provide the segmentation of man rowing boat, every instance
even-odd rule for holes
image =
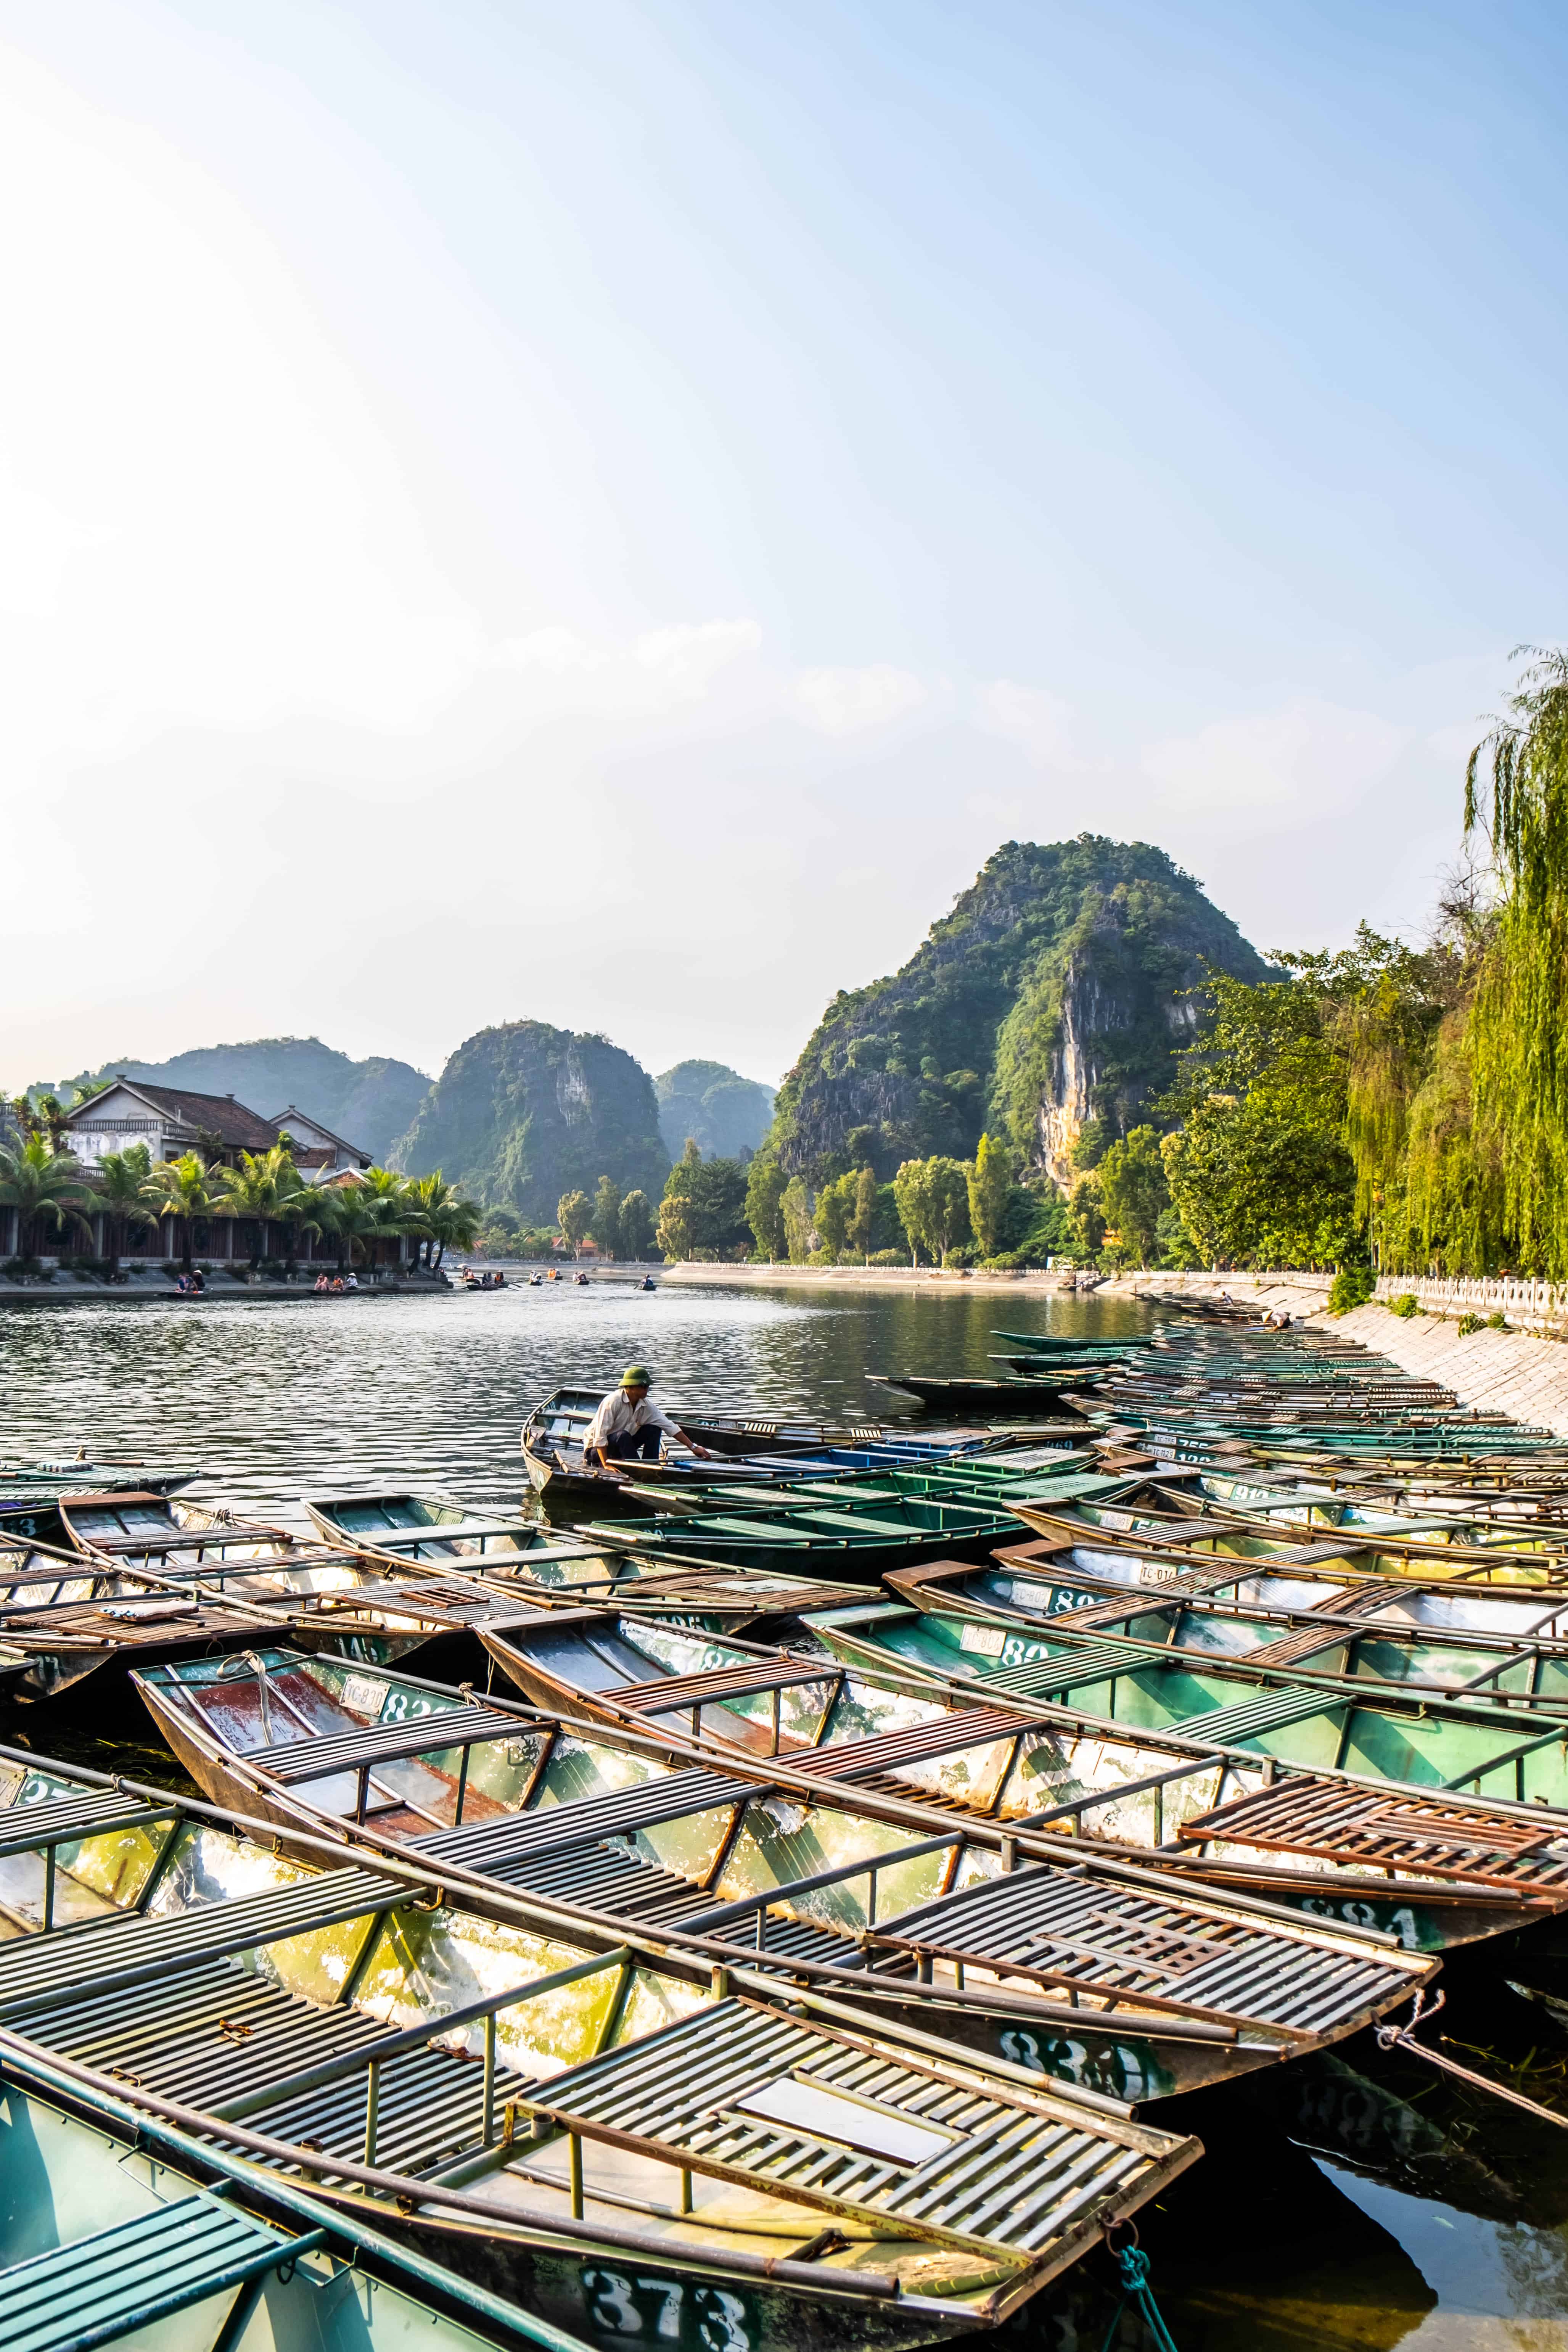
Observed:
[[[651,1377],[646,1367],[632,1364],[624,1370],[619,1388],[605,1397],[590,1423],[584,1443],[584,1462],[608,1468],[615,1463],[632,1461],[657,1462],[662,1435],[677,1437],[702,1459],[711,1458],[708,1450],[689,1437],[680,1427],[647,1401]]]

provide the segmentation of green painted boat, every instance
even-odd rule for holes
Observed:
[[[952,1500],[908,1496],[879,1487],[831,1500],[818,1489],[783,1507],[771,1488],[756,1507],[627,1517],[609,1524],[586,1522],[580,1532],[590,1539],[626,1546],[650,1559],[673,1554],[780,1572],[793,1569],[875,1585],[888,1569],[934,1557],[982,1557],[1016,1528],[1010,1510]]]
[[[1568,1833],[1568,1722],[1552,1707],[1403,1693],[1394,1683],[1328,1688],[1289,1671],[1268,1675],[1255,1659],[1232,1660],[1196,1653],[1177,1656],[1150,1644],[1068,1635],[930,1612],[900,1601],[826,1612],[810,1621],[810,1630],[836,1657],[870,1667],[885,1662],[943,1685],[961,1681],[1026,1708],[1042,1704],[1065,1706],[1132,1729],[1168,1730],[1314,1769],[1342,1770],[1405,1787],[1472,1794],[1554,1809]]]
[[[579,2339],[259,2167],[241,2160],[151,2113],[123,2081],[94,2080],[89,2071],[52,2061],[16,2036],[0,2032],[0,2340],[20,2352],[71,2352],[114,2344],[156,2345],[161,2352],[478,2352],[485,2344],[537,2344],[546,2352],[584,2352]]]
[[[149,1900],[82,1924],[0,1942],[0,2055],[133,2106],[237,2159],[258,2159],[549,2324],[601,2346],[659,2326],[697,2352],[869,2347],[901,2352],[1006,2318],[1198,2157],[1198,2143],[1131,2120],[1124,2107],[897,2026],[880,2014],[742,1967],[724,1969],[639,1933],[515,1896],[504,1924],[499,1890],[479,1913],[437,1856],[360,1854],[352,1865],[310,1870],[198,1818],[181,1822]]]
[[[1568,1850],[1556,1851],[1559,1820],[1524,1803],[1401,1791],[1394,1812],[1383,1778],[1295,1766],[1240,1743],[1225,1745],[1223,1720],[1179,1730],[1121,1726],[1087,1709],[1031,1702],[903,1657],[888,1643],[855,1642],[863,1610],[818,1628],[812,1654],[702,1635],[605,1611],[486,1629],[484,1642],[511,1684],[547,1712],[684,1739],[693,1753],[939,1808],[945,1814],[1083,1833],[1100,1850],[1144,1854],[1247,1895],[1388,1933],[1413,1949],[1438,1950],[1531,1923],[1568,1906]],[[1254,1840],[1246,1825],[1211,1842],[1205,1828],[1279,1782],[1296,1808],[1288,1825]]]
[[[1163,1589],[1095,1577],[1092,1563],[1069,1554],[1062,1580],[1023,1573],[1016,1549],[986,1568],[946,1564],[894,1574],[887,1580],[897,1596],[926,1612],[1041,1633],[1067,1644],[1125,1642],[1161,1655],[1178,1653],[1236,1664],[1266,1677],[1309,1684],[1368,1683],[1444,1696],[1476,1694],[1518,1712],[1568,1711],[1568,1589],[1508,1603],[1496,1594],[1460,1592],[1444,1615],[1468,1617],[1470,1623],[1439,1622],[1440,1587],[1345,1581],[1307,1586],[1292,1606],[1278,1595],[1239,1594],[1235,1571]],[[1148,1570],[1168,1564],[1111,1554],[1113,1562]],[[1514,1622],[1486,1624],[1489,1608],[1514,1612]],[[1410,1600],[1428,1602],[1426,1622],[1412,1622]]]
[[[503,1923],[520,1894],[699,1947],[708,1961],[749,1963],[850,1998],[909,2026],[1138,2105],[1266,2067],[1346,2034],[1415,1989],[1409,1964],[1350,1937],[1256,1913],[1051,1839],[1012,1838],[990,1822],[954,1822],[903,1802],[793,1783],[754,1767],[718,1771],[679,1744],[606,1727],[595,1733],[509,1703],[479,1708],[454,1690],[386,1672],[378,1709],[363,1685],[349,1693],[332,1663],[269,1651],[238,1678],[220,1666],[153,1670],[138,1685],[162,1732],[210,1798],[292,1832],[354,1829],[384,1848],[437,1856],[480,1909],[499,1889]],[[275,1736],[309,1724],[315,1737],[278,1746]],[[1125,1940],[1141,1922],[1132,1972]]]

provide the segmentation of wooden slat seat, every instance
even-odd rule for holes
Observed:
[[[172,1817],[180,1811],[179,1800],[172,1795],[164,1804],[150,1803],[112,1791],[78,1791],[39,1803],[15,1806],[0,1811],[0,1857],[32,1850],[47,1842],[68,1842],[111,1833]]]
[[[206,2195],[195,2194],[0,2270],[0,2339],[10,2352],[71,2352],[85,2340],[100,2346],[113,2343],[146,2326],[151,2311],[163,2319],[233,2288],[296,2255],[302,2245],[321,2243],[321,2231],[305,2240],[282,2238],[240,2210]]]
[[[1090,2213],[1149,2176],[1150,2157],[1133,2127],[1089,2116],[1042,2089],[1037,2095],[985,2092],[936,2063],[895,2056],[815,2019],[783,2017],[749,2000],[733,1999],[538,2086],[528,2103],[544,2121],[767,2194],[786,2196],[869,2226],[882,2235],[908,2235],[1050,2272],[1063,2264]]]
[[[874,1931],[878,1946],[961,1956],[966,1962],[1033,1976],[1047,1988],[1062,1982],[1116,1995],[1160,1999],[1310,2034],[1339,2028],[1398,1996],[1412,1979],[1409,1965],[1389,1956],[1310,1945],[1237,1915],[1206,1916],[1137,1888],[1113,1888],[1049,1866],[1009,1874],[936,1899]]]
[[[520,1729],[516,1717],[474,1704],[351,1730],[246,1750],[246,1754],[277,1780],[296,1786],[340,1772],[458,1747],[466,1743],[515,1737]]]
[[[177,1967],[201,1958],[237,1952],[411,1901],[408,1885],[363,1870],[346,1869],[323,1873],[298,1884],[161,1918],[118,1915],[60,1937],[28,1936],[0,1944],[0,2017],[13,2017],[47,2006],[67,1996],[87,1978],[121,1986],[155,1981]]]
[[[602,1695],[616,1704],[640,1714],[655,1715],[753,1694],[832,1680],[839,1670],[829,1660],[809,1667],[748,1660],[741,1664],[684,1676],[669,1676],[657,1681],[630,1684]]]
[[[858,1782],[948,1754],[1017,1737],[1046,1726],[1033,1725],[1012,1711],[978,1708],[969,1710],[957,1709],[930,1721],[837,1746],[819,1748],[805,1755],[792,1754],[789,1760],[791,1771]]]
[[[694,1768],[589,1799],[421,1835],[409,1842],[414,1850],[435,1858],[503,1876],[514,1861],[575,1844],[594,1845],[606,1837],[622,1837],[638,1829],[743,1801],[769,1784]]]
[[[1538,1821],[1529,1815],[1458,1803],[1410,1790],[1381,1791],[1300,1776],[1245,1795],[1183,1823],[1178,1833],[1184,1842],[1237,1843],[1279,1852],[1305,1853],[1341,1864],[1375,1867],[1526,1891],[1568,1887],[1568,1837],[1556,1816]]]

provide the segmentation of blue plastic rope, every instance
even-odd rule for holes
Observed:
[[[1123,2312],[1130,2303],[1133,2304],[1145,2324],[1157,2352],[1177,2352],[1177,2348],[1155,2302],[1149,2283],[1150,2263],[1147,2255],[1134,2243],[1116,2252],[1124,2289],[1105,2338],[1101,2352],[1110,2352]]]

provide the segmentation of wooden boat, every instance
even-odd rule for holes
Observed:
[[[468,1630],[476,1620],[528,1605],[455,1570],[406,1570],[179,1500],[132,1493],[122,1496],[65,1496],[60,1507],[63,1527],[79,1548],[0,1547],[0,1641],[25,1658],[16,1694],[27,1699],[52,1697],[94,1671],[131,1661],[237,1646],[287,1633],[308,1647],[330,1643],[373,1664],[455,1637],[446,1662],[459,1670],[476,1662]]]
[[[853,1584],[876,1583],[887,1570],[930,1557],[983,1557],[1016,1528],[1009,1508],[942,1498],[910,1497],[885,1490],[860,1490],[847,1494],[837,1489],[831,1496],[769,1497],[720,1511],[661,1511],[650,1517],[583,1525],[584,1536],[626,1546],[651,1559],[672,1553],[773,1571],[829,1572]]]
[[[993,1443],[988,1431],[969,1429],[916,1438],[888,1431],[879,1423],[828,1423],[784,1421],[766,1416],[733,1421],[688,1414],[681,1423],[690,1437],[721,1461],[736,1457],[805,1458],[840,1447],[895,1448],[903,1460],[922,1460],[981,1449]],[[563,1387],[533,1409],[522,1427],[521,1448],[531,1485],[555,1503],[584,1499],[600,1507],[623,1485],[623,1473],[585,1464],[583,1446],[587,1426],[605,1398],[602,1391]],[[674,1478],[698,1468],[679,1452],[670,1461],[634,1465],[641,1477]],[[713,1475],[714,1465],[701,1465],[702,1475]]]
[[[1560,1554],[1528,1543],[1467,1546],[1422,1537],[1369,1537],[1360,1541],[1321,1530],[1306,1544],[1292,1540],[1290,1529],[1272,1529],[1268,1519],[1247,1521],[1236,1513],[1198,1515],[1154,1481],[1107,1506],[1093,1498],[1051,1506],[1020,1500],[1012,1507],[1016,1517],[1041,1537],[1102,1549],[1159,1553],[1174,1559],[1241,1559],[1258,1560],[1343,1562],[1349,1570],[1382,1576],[1441,1577],[1445,1581],[1533,1586],[1565,1580]]]
[[[805,1611],[858,1598],[858,1587],[821,1579],[768,1572],[696,1559],[648,1557],[625,1547],[568,1539],[540,1521],[495,1521],[445,1498],[398,1493],[303,1500],[313,1519],[328,1539],[353,1544],[360,1554],[397,1566],[451,1559],[474,1570],[501,1599],[533,1608],[569,1606],[613,1599],[619,1607],[677,1615],[707,1630],[784,1633]]]
[[[153,2116],[120,2079],[44,2057],[19,2036],[0,2034],[7,2123],[0,2137],[0,2195],[8,2223],[0,2248],[0,2332],[7,2345],[34,2352],[67,2352],[67,2347],[151,2342],[190,2352],[399,2352],[416,2336],[434,2352],[480,2352],[485,2344],[519,2340],[558,2352],[586,2352],[582,2342],[300,2189]]]
[[[1104,1359],[1113,1359],[1153,1347],[1155,1343],[1152,1334],[1130,1334],[1110,1340],[1088,1340],[1065,1335],[994,1330],[992,1336],[1010,1342],[1032,1355],[1062,1357],[1072,1362],[1090,1362]]]
[[[1048,1408],[1058,1411],[1073,1391],[1094,1388],[1104,1368],[1077,1365],[1054,1366],[1048,1377],[947,1378],[909,1374],[893,1376],[867,1373],[868,1382],[901,1391],[916,1397],[924,1407],[956,1415],[994,1415],[1010,1412]]]
[[[1235,1570],[1188,1572],[1181,1584],[1146,1585],[1115,1570],[1168,1570],[1168,1563],[1110,1553],[1110,1575],[1097,1577],[1092,1559],[1057,1550],[1062,1578],[1050,1578],[1042,1546],[1027,1564],[1014,1547],[989,1570],[952,1563],[896,1572],[886,1580],[897,1597],[929,1613],[1046,1636],[1051,1643],[1126,1640],[1163,1655],[1184,1652],[1306,1684],[1367,1682],[1442,1696],[1479,1695],[1516,1710],[1568,1709],[1568,1588],[1510,1599],[1492,1590],[1473,1593],[1394,1580],[1300,1580],[1292,1592],[1285,1571],[1268,1580],[1269,1598],[1256,1589],[1263,1581]]]
[[[809,1629],[837,1657],[868,1666],[889,1661],[908,1674],[1005,1694],[1023,1708],[1045,1703],[1080,1708],[1106,1722],[1195,1734],[1215,1744],[1313,1767],[1329,1766],[1405,1788],[1468,1791],[1561,1811],[1568,1829],[1568,1730],[1561,1708],[1531,1698],[1437,1696],[1387,1683],[1333,1683],[1289,1666],[1272,1674],[1259,1660],[1192,1652],[1177,1655],[1156,1644],[985,1625],[892,1601],[815,1616]]]
[[[1331,1766],[1298,1767],[1225,1732],[1237,1728],[1211,1716],[1205,1728],[1122,1725],[1079,1708],[1026,1700],[1004,1685],[984,1690],[962,1670],[943,1677],[838,1621],[815,1656],[652,1625],[606,1611],[487,1631],[482,1638],[510,1682],[545,1710],[685,1740],[713,1757],[928,1806],[956,1815],[1068,1832],[1148,1854],[1233,1890],[1391,1935],[1411,1949],[1438,1950],[1528,1924],[1568,1907],[1568,1843],[1557,1850],[1558,1820],[1528,1802],[1407,1789],[1393,1800],[1383,1779]],[[1254,1840],[1245,1804],[1278,1783],[1287,1785],[1295,1809],[1287,1824]]]
[[[708,1957],[768,1968],[848,1995],[909,2025],[1137,2104],[1274,2063],[1348,2032],[1413,1990],[1424,1968],[1344,1933],[1269,1917],[1051,1841],[1007,1840],[998,1828],[803,1786],[792,1793],[764,1773],[717,1772],[695,1751],[641,1735],[596,1731],[388,1673],[379,1711],[334,1662],[269,1651],[263,1660],[153,1670],[139,1685],[159,1727],[211,1798],[291,1831],[352,1823],[384,1848],[438,1855],[481,1908],[497,1886],[699,1945]]]
[[[490,2291],[604,2344],[689,2309],[694,2343],[772,2352],[812,2343],[899,2352],[1005,2319],[1197,2158],[1199,2144],[1133,2121],[1119,2104],[1054,2085],[1022,2067],[957,2050],[852,2004],[742,1967],[716,1969],[692,1953],[515,1896],[504,1925],[499,1887],[482,1916],[435,1856],[374,1854],[309,1874],[199,1818],[181,1826],[150,1905],[70,1928],[0,1942],[0,2050],[99,2089],[119,2067],[126,2102],[214,2145],[280,2167],[349,2210],[392,2221],[420,2252],[433,2243],[479,2268]]]

